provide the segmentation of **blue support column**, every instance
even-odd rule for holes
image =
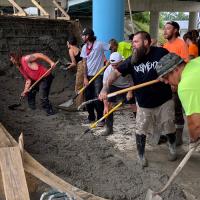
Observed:
[[[98,40],[105,42],[108,42],[111,38],[115,38],[118,42],[124,40],[124,4],[125,0],[93,0],[93,29]]]

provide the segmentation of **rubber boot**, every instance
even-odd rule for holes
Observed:
[[[54,115],[55,113],[53,110],[52,106],[49,102],[49,104],[46,108],[45,111],[46,109],[47,116]]]
[[[176,146],[176,133],[170,133],[172,134],[168,134],[166,135],[168,139],[169,154],[169,161],[175,161],[177,159]]]
[[[113,113],[112,113],[106,118],[105,125],[105,130],[103,134],[101,135],[106,136],[113,134]]]
[[[148,162],[144,155],[145,153],[146,136],[147,135],[141,134],[143,135],[136,134],[136,143],[138,154],[139,162],[142,167],[143,168],[148,166]]]
[[[168,139],[167,139],[166,135],[160,135],[159,142],[158,140],[158,145],[160,145],[166,143]]]
[[[179,146],[183,144],[182,133],[183,135],[183,128],[177,128],[176,131],[176,146]]]

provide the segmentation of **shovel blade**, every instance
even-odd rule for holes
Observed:
[[[150,189],[148,189],[147,194],[145,200],[163,200],[162,197],[161,197],[158,195],[156,194],[155,196],[155,192]]]
[[[62,109],[63,108],[67,108],[73,105],[73,99],[72,99],[68,100],[68,101],[63,103],[58,106],[58,107]]]
[[[20,104],[12,104],[14,105],[10,105],[9,104],[8,109],[13,110],[14,110],[18,107],[22,105]]]

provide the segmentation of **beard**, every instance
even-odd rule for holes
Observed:
[[[168,34],[164,34],[164,39],[171,40],[173,38],[173,34],[171,32],[170,34],[166,35]]]
[[[135,64],[142,60],[146,54],[147,50],[147,49],[144,45],[140,47],[136,49],[137,48],[133,49],[133,51],[131,59],[131,64]]]

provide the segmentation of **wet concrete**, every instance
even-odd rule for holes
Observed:
[[[172,172],[178,164],[178,161],[174,163],[167,161],[167,156],[168,150],[166,145],[153,147],[147,144],[147,155],[150,165],[148,168],[143,169],[138,165],[134,137],[135,119],[129,108],[118,112],[115,115],[114,134],[108,137],[101,136],[102,129],[97,129],[91,133],[89,133],[77,140],[77,139],[88,127],[82,123],[87,114],[82,112],[64,111],[57,110],[57,114],[53,116],[47,116],[41,109],[39,105],[39,100],[37,100],[37,109],[34,111],[29,111],[25,102],[23,106],[15,111],[8,110],[7,106],[17,101],[22,88],[23,80],[13,74],[7,73],[1,73],[0,78],[0,91],[1,95],[0,100],[0,120],[16,139],[22,131],[24,134],[25,148],[29,153],[46,167],[53,172],[70,183],[86,191],[105,198],[115,200],[144,200],[148,187],[156,191],[160,189],[166,182]],[[190,200],[198,198],[199,191],[197,189],[193,191],[189,189],[192,184],[199,185],[200,181],[198,168],[200,161],[199,157],[194,157],[190,166],[184,173],[189,175],[175,181],[162,196],[164,200]],[[50,98],[54,106],[58,105],[62,102],[70,98],[72,87],[67,88],[51,94]],[[31,194],[31,199],[36,200],[47,187],[43,186],[38,188],[38,192]],[[185,154],[184,149],[180,149],[179,154],[181,157]],[[53,89],[56,92],[56,83]]]

